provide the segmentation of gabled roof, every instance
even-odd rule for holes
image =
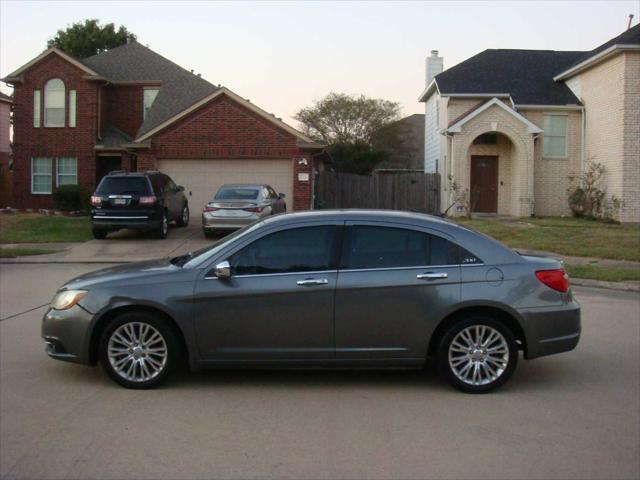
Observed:
[[[97,75],[97,73],[79,60],[58,49],[58,48],[53,47],[48,49],[19,68],[7,76],[2,80],[8,83],[12,79],[19,77],[20,74],[49,55],[54,54],[59,56],[83,71],[90,75]]]
[[[95,145],[95,150],[108,150],[121,149],[123,144],[131,143],[133,139],[130,136],[113,126],[109,126],[105,128],[99,143]]]
[[[554,79],[559,80],[569,78],[574,75],[598,62],[602,61],[610,55],[618,52],[616,51],[633,50],[640,50],[640,24],[628,29],[623,33],[599,46],[590,52],[586,52],[570,65],[558,72]]]
[[[435,77],[435,83],[441,95],[472,94],[495,94],[502,91],[510,95],[515,104],[538,105],[579,105],[580,101],[576,97],[564,83],[558,83],[553,80],[554,74],[573,63],[584,54],[584,52],[539,50],[488,49],[451,68],[446,70]]]
[[[313,140],[284,122],[231,91],[225,87],[221,87],[216,89],[213,93],[205,97],[161,123],[141,135],[136,136],[135,142],[143,142],[155,134],[194,111],[212,101],[222,95],[225,95],[251,111],[298,138],[299,144],[311,148],[321,146]]]
[[[1,92],[0,93],[0,101],[8,103],[13,103],[13,97],[12,97]]]
[[[525,124],[528,132],[533,134],[542,132],[542,130],[525,117],[508,106],[498,98],[494,98],[471,109],[460,117],[451,125],[446,130],[447,133],[457,133],[461,132],[462,126],[466,123],[494,105],[504,110],[518,120]]]
[[[139,82],[160,83],[160,90],[142,125],[137,133],[136,137],[144,135],[159,125],[217,90],[216,86],[167,59],[148,48],[136,42],[132,42],[96,55],[81,60],[83,64],[92,69],[109,81],[116,82]]]

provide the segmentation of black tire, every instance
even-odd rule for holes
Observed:
[[[92,229],[92,233],[94,238],[97,239],[105,239],[108,233],[108,231],[103,229]]]
[[[204,236],[207,238],[215,238],[216,236],[216,232],[211,230],[205,230],[203,229]]]
[[[187,203],[185,203],[181,211],[181,213],[179,217],[178,217],[176,221],[176,225],[179,227],[183,227],[187,226],[189,222],[190,216],[189,208]]]
[[[517,365],[519,354],[515,337],[511,330],[501,321],[495,318],[481,315],[474,315],[463,318],[454,324],[446,331],[439,344],[437,354],[437,362],[440,375],[448,382],[456,388],[467,393],[487,393],[500,387],[511,377]],[[480,329],[485,326],[485,334],[479,336],[486,342],[491,332],[495,331],[499,333],[496,339],[483,347],[464,352],[457,346],[462,344],[467,345],[461,337],[456,338],[460,333],[466,330],[465,334],[477,332],[476,327]],[[463,381],[459,376],[462,372],[456,373],[450,361],[450,347],[455,338],[456,344],[452,353],[453,362],[459,361],[461,371],[470,364],[472,365],[466,373],[473,376]],[[499,353],[493,353],[493,358],[488,361],[486,355],[481,350],[485,352],[489,349],[497,349],[501,343],[506,346],[506,351],[503,345]],[[479,376],[475,383],[473,377],[477,362],[479,375],[486,375],[481,385]],[[507,362],[505,368],[496,367],[495,358],[498,358],[498,363]],[[491,367],[497,378],[493,379],[493,375],[487,367]],[[466,374],[462,374],[463,379]]]
[[[171,372],[179,365],[179,347],[173,330],[164,319],[147,312],[129,312],[118,316],[111,320],[102,333],[99,345],[99,359],[103,368],[112,380],[124,387],[132,389],[148,389],[156,387],[166,380]],[[121,327],[126,324],[145,324],[151,326],[162,336],[166,346],[166,361],[160,371],[152,378],[133,381],[124,377],[112,364],[109,358],[108,346],[111,336]],[[137,365],[134,369],[134,376],[138,371],[142,372],[141,367]]]
[[[168,233],[168,218],[167,213],[165,210],[162,214],[160,225],[157,228],[155,232],[155,237],[159,239],[164,239],[167,237]]]

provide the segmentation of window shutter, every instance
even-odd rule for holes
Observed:
[[[69,93],[69,127],[76,127],[76,90],[70,90]]]
[[[41,125],[41,90],[34,90],[33,105],[33,126],[38,129]]]

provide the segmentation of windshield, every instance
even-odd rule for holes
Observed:
[[[215,194],[214,200],[253,200],[257,199],[259,193],[259,189],[251,188],[240,188],[236,187],[232,188],[228,188],[223,187]]]
[[[195,268],[209,258],[216,254],[230,243],[243,236],[252,232],[261,226],[264,222],[260,221],[246,226],[222,238],[211,245],[188,253],[184,255],[172,258],[171,261],[174,265],[189,268]]]
[[[144,177],[104,177],[100,183],[96,192],[97,194],[110,195],[138,195],[143,196],[150,195],[151,193],[148,180]]]

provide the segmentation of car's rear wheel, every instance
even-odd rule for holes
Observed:
[[[167,237],[168,233],[168,217],[166,212],[165,210],[162,214],[161,222],[156,231],[156,237],[160,239],[164,239]]]
[[[93,228],[92,231],[93,237],[96,239],[105,239],[107,235],[107,230],[103,229],[97,229]]]
[[[186,203],[183,207],[180,217],[176,220],[176,223],[178,227],[182,227],[187,226],[189,222],[190,214],[188,206]]]
[[[462,391],[469,393],[486,393],[503,385],[512,375],[516,367],[518,359],[518,347],[514,336],[510,329],[500,320],[483,316],[473,316],[465,318],[451,326],[441,339],[438,350],[438,367],[441,374],[450,384]]]
[[[99,346],[99,357],[102,365],[107,373],[114,381],[127,388],[144,389],[152,388],[165,381],[171,369],[176,365],[177,347],[172,330],[162,319],[145,312],[130,312],[117,317],[111,321],[102,334]]]

